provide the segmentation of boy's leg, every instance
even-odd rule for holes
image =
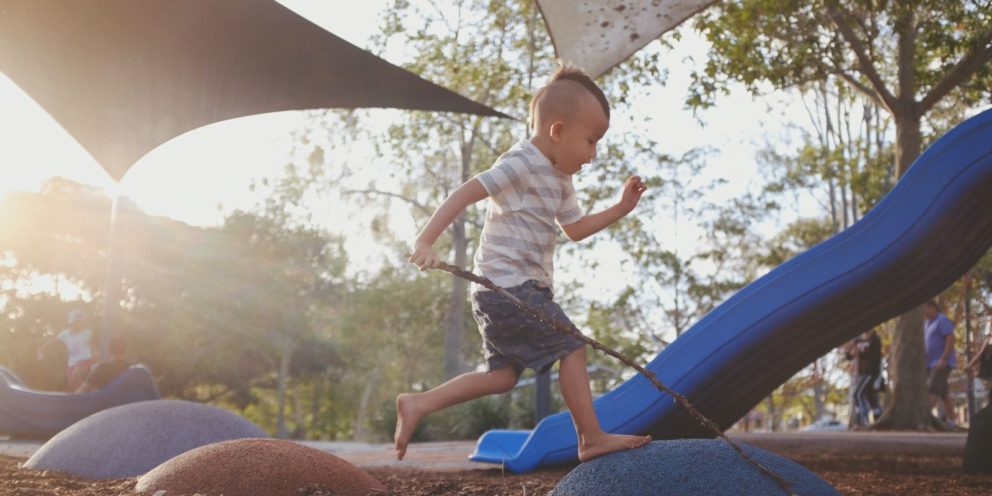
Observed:
[[[514,386],[518,379],[517,371],[511,366],[506,366],[494,371],[486,372],[471,372],[460,375],[426,392],[418,393],[401,394],[396,399],[397,422],[394,441],[398,459],[402,459],[405,454],[408,443],[423,416],[450,406],[488,395],[506,392]]]
[[[559,383],[562,394],[572,416],[578,438],[578,454],[580,461],[586,461],[611,452],[641,447],[651,441],[650,436],[637,436],[610,434],[601,429],[592,404],[592,398],[587,369],[587,348],[583,346],[562,359],[559,372]]]

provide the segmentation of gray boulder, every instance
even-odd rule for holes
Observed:
[[[89,416],[60,432],[47,442],[25,463],[25,467],[38,470],[57,470],[92,479],[126,478],[141,475],[173,457],[200,446],[222,441],[245,438],[266,438],[267,433],[247,420],[229,411],[203,404],[174,400],[152,400],[115,407]]]
[[[668,496],[773,495],[786,493],[772,479],[759,471],[722,440],[687,439],[651,442],[643,448],[612,453],[581,464],[563,478],[551,494],[555,496],[590,496],[597,495],[626,496]],[[793,494],[839,496],[838,492],[815,474],[795,462],[754,446],[742,445],[742,449],[753,458],[788,481]]]

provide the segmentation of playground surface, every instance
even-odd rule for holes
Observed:
[[[992,476],[965,475],[961,468],[965,434],[846,432],[829,433],[795,433],[731,434],[732,439],[767,449],[802,464],[830,483],[844,495],[969,495],[988,494]],[[397,462],[389,445],[346,442],[302,442],[306,445],[329,452],[363,468],[380,481],[395,495],[463,495],[478,496],[547,494],[572,467],[566,466],[519,474],[502,471],[498,466],[474,463],[466,459],[476,445],[471,441],[414,444],[405,461]],[[0,440],[0,496],[51,495],[85,496],[134,494],[135,479],[92,481],[50,471],[31,471],[18,466],[42,444],[38,442]]]

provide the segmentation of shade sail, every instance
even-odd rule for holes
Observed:
[[[701,10],[715,2],[715,0],[620,0],[612,2],[592,0],[536,0],[539,6],[551,37],[558,57],[582,68],[595,79],[629,57],[638,50]]]
[[[36,101],[89,152],[114,180],[120,180],[137,160],[155,147],[185,132],[215,122],[248,115],[287,110],[374,107],[442,111],[506,117],[499,112],[425,80],[343,40],[272,0],[0,0],[0,70]]]

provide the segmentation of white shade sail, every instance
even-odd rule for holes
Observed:
[[[620,0],[616,1],[590,0],[537,0],[552,39],[558,57],[583,69],[593,77],[598,77],[629,57],[638,50],[711,4],[716,0]]]

